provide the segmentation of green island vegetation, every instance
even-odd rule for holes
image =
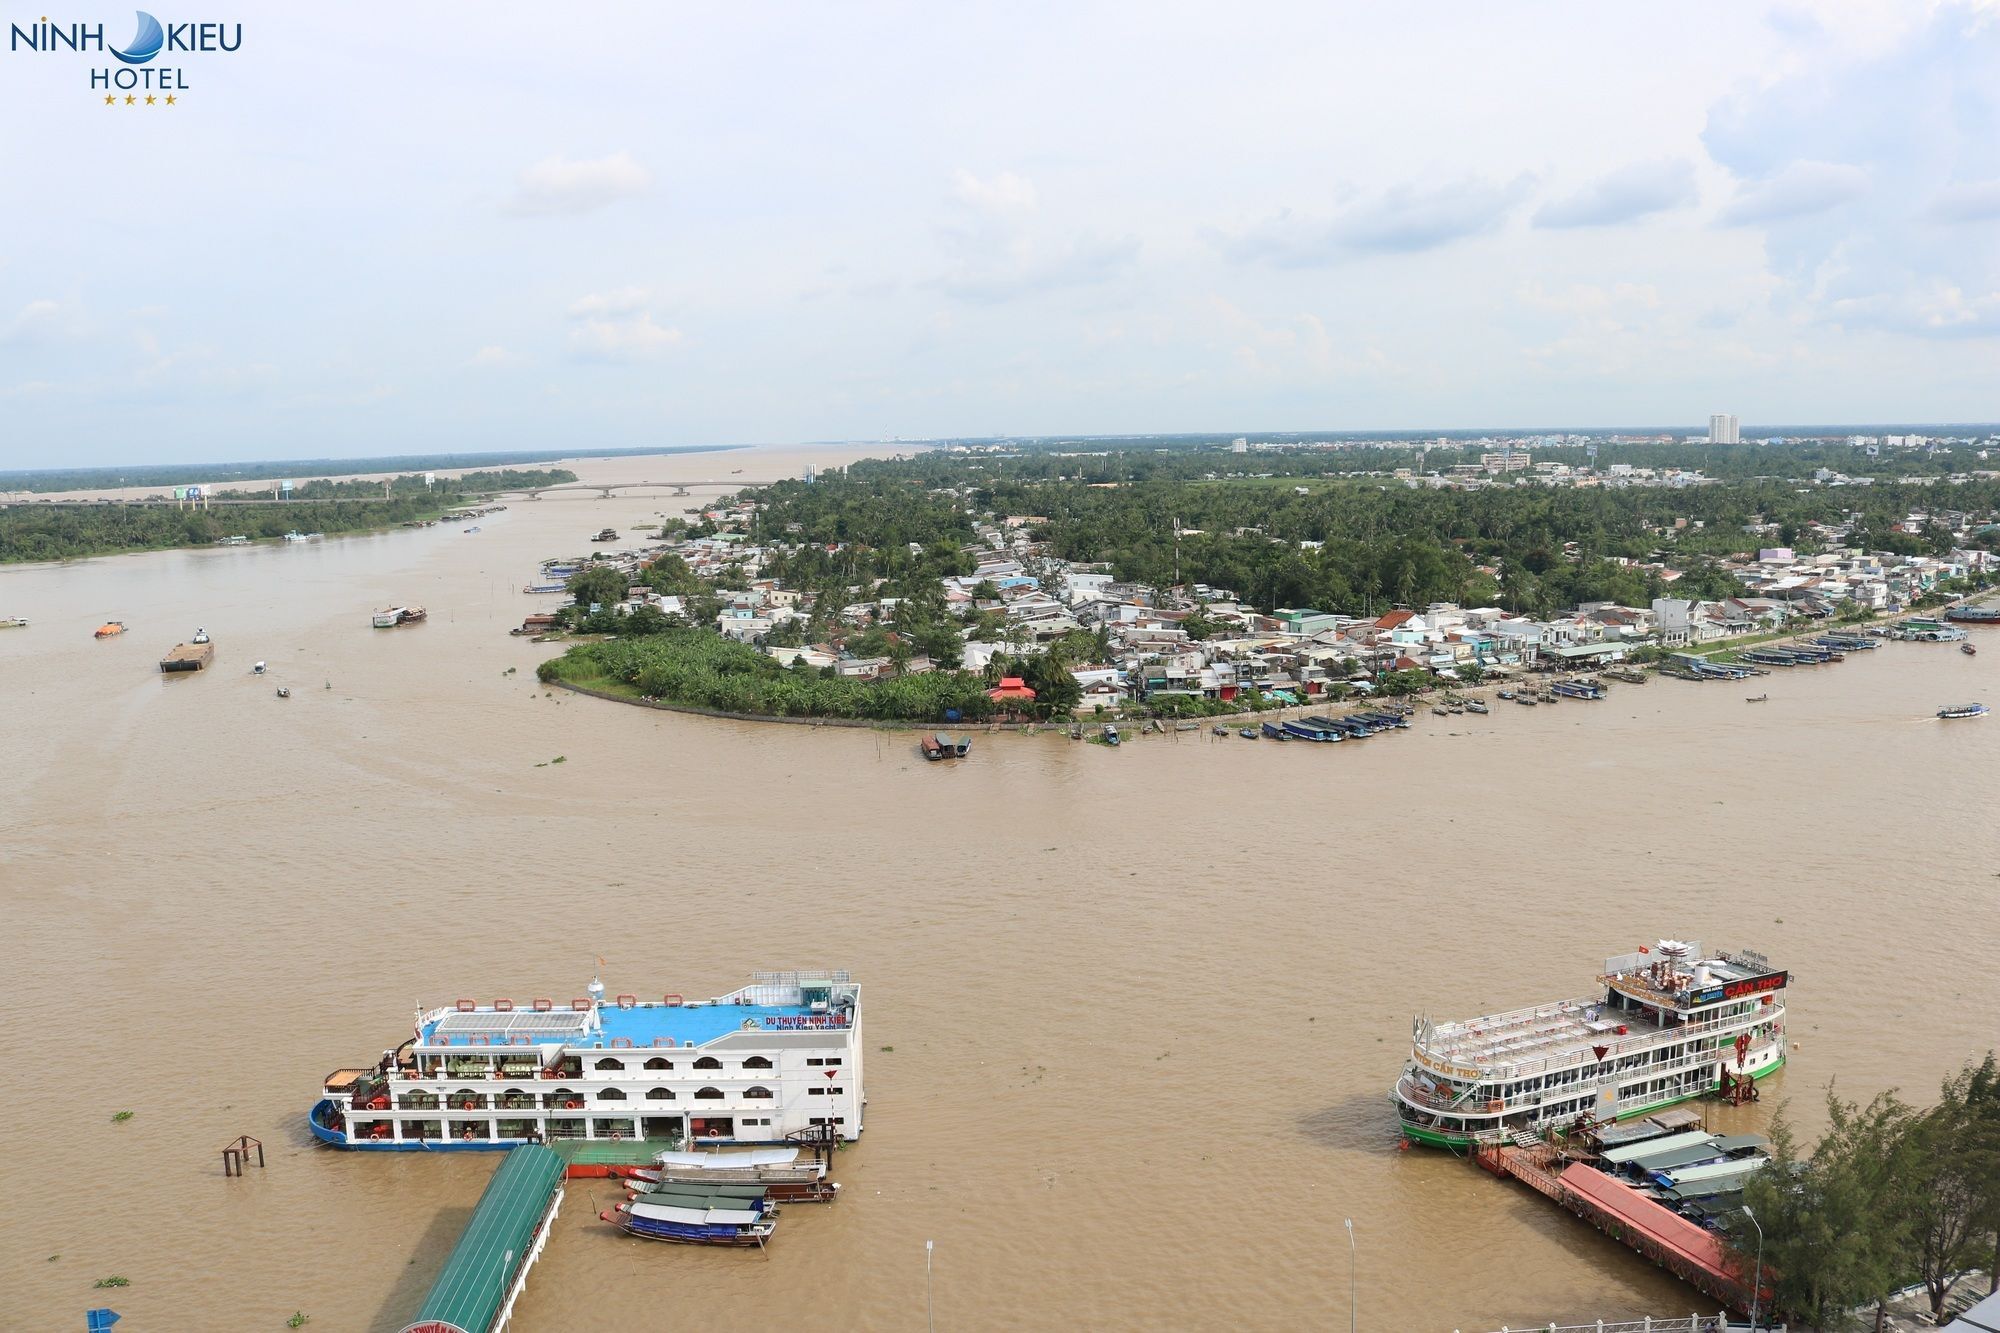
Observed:
[[[1991,1053],[1945,1080],[1937,1103],[1927,1108],[1912,1107],[1887,1091],[1863,1106],[1827,1092],[1828,1129],[1808,1154],[1782,1110],[1771,1125],[1772,1162],[1749,1179],[1742,1193],[1746,1213],[1732,1216],[1729,1246],[1749,1284],[1760,1260],[1771,1310],[1827,1331],[1872,1327],[1891,1293],[1921,1283],[1936,1321],[1966,1271],[1985,1267],[1990,1288],[2000,1289],[2000,1165],[2000,1069]]]
[[[180,485],[227,486],[304,477],[437,471],[553,462],[586,454],[591,457],[623,457],[724,451],[742,446],[718,445],[580,450],[572,446],[563,450],[421,454],[343,459],[306,459],[14,470],[0,471],[0,493],[38,493]]]
[[[1727,563],[1767,545],[1943,556],[1956,546],[1952,529],[1935,518],[1911,531],[1909,515],[1939,509],[2000,513],[2000,472],[1901,482],[1868,456],[1872,485],[1822,485],[1826,472],[1859,467],[1865,456],[1845,443],[1738,446],[1603,446],[1597,475],[1622,458],[1656,473],[1697,466],[1710,481],[1695,484],[1545,485],[1518,480],[1468,489],[1411,484],[1394,471],[1419,467],[1418,447],[1237,454],[1206,440],[1192,446],[1069,451],[1052,447],[1000,453],[933,451],[740,492],[755,507],[743,521],[665,523],[663,539],[732,536],[765,552],[758,577],[800,594],[805,613],[746,646],[711,629],[729,594],[749,588],[748,574],[735,566],[703,579],[671,552],[641,570],[637,580],[684,603],[683,617],[645,607],[615,615],[629,580],[614,569],[588,569],[572,577],[563,628],[599,637],[540,667],[541,678],[732,713],[919,721],[982,720],[997,714],[984,692],[1003,676],[1021,676],[1038,694],[1024,717],[1069,718],[1082,697],[1069,668],[1106,660],[1103,632],[1080,631],[996,657],[980,674],[959,671],[963,640],[1007,641],[1006,616],[975,605],[998,597],[982,583],[969,615],[948,609],[938,580],[975,571],[978,527],[1013,517],[1053,560],[1109,571],[1118,579],[1159,588],[1204,583],[1261,610],[1303,606],[1364,617],[1435,602],[1494,607],[1540,620],[1587,601],[1646,607],[1656,597],[1717,600],[1744,592]],[[887,659],[892,673],[874,682],[842,677],[835,668],[780,664],[759,647],[802,647],[840,637],[853,657]],[[1169,693],[1146,701],[1150,715],[1192,717],[1255,711],[1287,702],[1248,694],[1230,702]],[[1372,682],[1379,694],[1413,694],[1438,683],[1425,670],[1387,671]],[[1477,447],[1443,448],[1422,448],[1425,473],[1479,457]],[[893,609],[858,630],[843,620],[843,607],[878,600]],[[1905,450],[1934,476],[1980,460]],[[1944,582],[1923,600],[1938,601],[1987,585],[1986,577]],[[1582,471],[1591,463],[1580,446],[1535,451]],[[1199,642],[1219,629],[1199,608],[1180,623]],[[1978,530],[1972,544],[2000,551],[1999,524]],[[919,657],[932,669],[903,675]]]
[[[232,505],[199,508],[111,503],[80,505],[22,504],[0,508],[0,563],[70,559],[114,553],[210,545],[227,536],[245,536],[255,540],[276,539],[293,530],[333,534],[359,532],[436,519],[439,515],[489,494],[574,480],[574,473],[559,470],[479,472],[426,488],[420,474],[391,478],[386,493],[383,482],[311,481],[296,489],[294,502]]]

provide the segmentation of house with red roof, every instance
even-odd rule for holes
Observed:
[[[1010,676],[1002,679],[998,686],[988,691],[989,698],[1000,704],[1032,702],[1036,697],[1036,691],[1026,685],[1022,677]]]

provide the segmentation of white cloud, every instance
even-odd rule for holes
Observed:
[[[504,211],[521,218],[584,214],[643,193],[651,184],[651,174],[628,153],[622,151],[600,159],[577,160],[549,157],[522,172]]]
[[[580,298],[569,307],[570,331],[567,339],[572,353],[585,360],[624,361],[645,359],[670,350],[685,341],[681,329],[660,324],[650,308],[646,294],[638,288],[627,288]]]
[[[1032,180],[1008,171],[983,179],[962,168],[954,174],[953,197],[961,203],[980,211],[1001,213],[1034,211],[1038,204],[1038,192]]]
[[[486,345],[477,350],[467,361],[468,366],[487,368],[512,366],[520,363],[521,358],[504,347],[497,345]]]
[[[1755,224],[1808,216],[1858,200],[1868,193],[1870,183],[1867,171],[1850,164],[1809,161],[1793,163],[1769,178],[1744,183],[1721,215],[1722,222],[1739,225]]]
[[[1545,228],[1565,228],[1603,226],[1626,222],[1695,203],[1698,196],[1692,164],[1682,158],[1633,164],[1608,174],[1575,193],[1543,205],[1534,215],[1534,225]]]
[[[1376,253],[1416,253],[1496,230],[1532,187],[1532,177],[1523,174],[1503,183],[1470,176],[1431,186],[1397,185],[1323,218],[1285,211],[1235,233],[1221,232],[1213,236],[1228,257],[1280,268],[1311,268]]]

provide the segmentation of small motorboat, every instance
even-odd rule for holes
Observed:
[[[1746,696],[1746,702],[1751,703],[1758,703],[1768,701],[1768,694],[1764,693],[1757,696]]]
[[[1117,727],[1111,724],[1104,724],[1100,731],[1105,744],[1115,747],[1121,744],[1121,737]]]
[[[126,629],[124,622],[110,621],[100,626],[94,633],[95,638],[104,639],[123,634]]]
[[[290,696],[290,691],[287,687],[279,686],[276,690],[276,697],[282,699],[288,699]]]
[[[1986,705],[1975,702],[1969,704],[1945,707],[1938,710],[1936,716],[1940,719],[1971,718],[1983,716],[1989,711]]]
[[[1225,726],[1219,725],[1212,728],[1212,733],[1219,736],[1225,736],[1229,733],[1229,729]]]
[[[924,757],[930,761],[937,761],[943,759],[946,755],[946,748],[942,740],[936,734],[926,734],[920,741],[920,746]]]
[[[198,627],[191,641],[194,644],[206,644],[212,641],[204,627]]]
[[[1976,647],[1970,643],[1962,643],[1959,650],[1966,655],[1976,655]]]
[[[1432,715],[1442,717],[1449,716],[1447,709],[1440,706],[1433,706],[1430,711]]]
[[[254,663],[252,669],[253,674],[260,675],[265,675],[267,668],[267,663],[261,660]]]
[[[463,535],[471,535],[479,533],[481,529],[478,525],[474,525],[463,530]]]
[[[1466,712],[1482,715],[1488,714],[1490,710],[1487,705],[1482,702],[1477,701],[1473,701],[1465,705]]]
[[[1503,700],[1511,700],[1515,698],[1514,691],[1503,689],[1497,692],[1497,697]]]
[[[1257,730],[1253,728],[1246,727],[1239,730],[1237,734],[1242,738],[1253,741],[1259,739],[1259,734]]]
[[[0,628],[6,628],[13,627],[24,628],[29,626],[29,618],[16,616],[12,617],[0,618]]]

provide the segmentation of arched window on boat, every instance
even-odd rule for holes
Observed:
[[[745,1069],[769,1070],[773,1067],[771,1059],[761,1056],[750,1056],[744,1060],[743,1065]]]
[[[722,1100],[724,1095],[720,1090],[712,1086],[707,1086],[698,1090],[694,1095],[695,1099],[708,1100]]]
[[[622,1071],[625,1067],[621,1060],[605,1057],[596,1061],[594,1068],[601,1071],[609,1070],[616,1071]]]
[[[608,1088],[599,1091],[597,1095],[598,1101],[609,1100],[626,1100],[626,1093],[618,1088]]]
[[[723,1067],[720,1060],[711,1056],[704,1056],[695,1061],[693,1067],[699,1070],[719,1070]]]
[[[664,1057],[655,1056],[645,1061],[644,1070],[670,1070],[674,1067],[672,1061]]]
[[[676,1095],[669,1089],[665,1087],[654,1087],[646,1092],[646,1099],[655,1101],[674,1100]]]
[[[775,1098],[772,1089],[759,1085],[748,1088],[742,1095],[749,1099],[763,1099],[767,1100]]]

